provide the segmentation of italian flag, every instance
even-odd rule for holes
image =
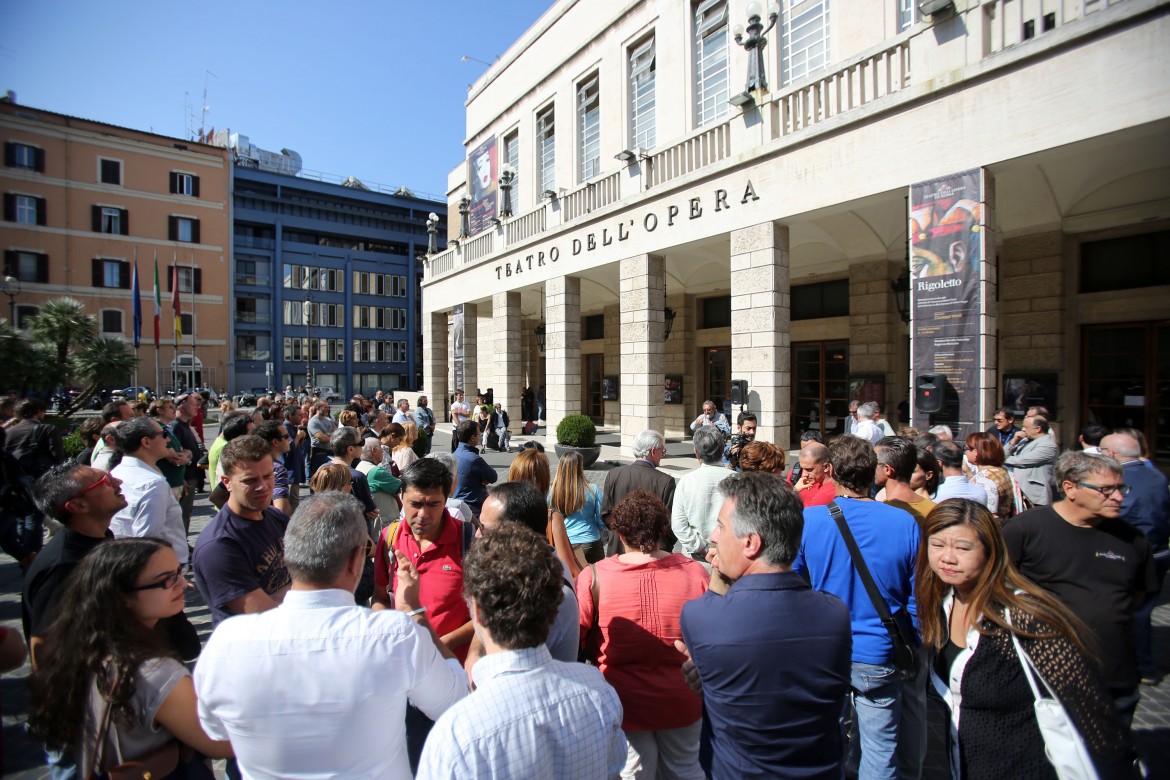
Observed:
[[[154,314],[154,345],[157,349],[160,345],[160,320],[161,304],[159,278],[159,274],[156,254],[154,261],[154,285],[153,292]]]

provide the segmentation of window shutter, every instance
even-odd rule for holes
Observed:
[[[10,193],[4,193],[4,220],[6,221],[15,222],[15,196]]]
[[[13,250],[5,250],[4,261],[4,276],[17,276],[17,252]]]
[[[44,150],[39,148],[35,150],[35,170],[38,172],[44,172],[45,168],[45,154]]]
[[[121,262],[119,265],[119,287],[122,289],[129,289],[131,285],[131,270],[129,262]]]
[[[129,235],[128,226],[128,209],[120,209],[120,231],[122,235]]]
[[[200,243],[200,221],[196,219],[192,221],[192,232],[191,239],[192,243]]]
[[[15,167],[15,151],[16,145],[11,142],[5,142],[4,149],[4,163],[6,167]]]
[[[193,276],[194,276],[193,285],[195,294],[202,294],[202,270],[199,268],[195,268]]]
[[[91,227],[94,232],[101,232],[102,226],[102,210],[100,206],[94,205],[91,208]]]
[[[36,224],[43,226],[47,224],[47,202],[45,198],[36,198]]]
[[[200,193],[199,184],[199,176],[192,176],[192,195],[195,197],[199,197]]]
[[[178,231],[177,230],[177,218],[174,216],[168,216],[168,239],[172,241],[177,240]]]
[[[103,287],[103,261],[98,258],[92,259],[92,286],[97,287]]]
[[[171,265],[167,267],[167,284],[166,291],[173,293],[174,287],[175,266]]]
[[[36,281],[39,283],[48,283],[49,279],[49,258],[47,254],[42,253],[37,255],[37,264]]]
[[[178,190],[178,173],[173,171],[169,173],[169,192],[172,194],[176,194]]]

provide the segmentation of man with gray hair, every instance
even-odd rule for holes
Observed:
[[[366,438],[363,442],[361,459],[355,468],[365,476],[373,499],[378,508],[381,524],[386,525],[397,519],[400,514],[400,505],[398,495],[401,489],[401,481],[391,473],[389,469],[382,466],[384,451],[378,438]]]
[[[1170,487],[1165,476],[1158,469],[1149,467],[1140,460],[1140,446],[1137,440],[1128,434],[1118,433],[1104,436],[1100,442],[1101,453],[1116,460],[1121,464],[1124,481],[1131,491],[1123,499],[1120,511],[1121,518],[1145,534],[1151,545],[1155,567],[1156,585],[1135,609],[1134,622],[1138,670],[1143,684],[1157,684],[1161,677],[1152,655],[1152,612],[1161,591],[1162,583],[1170,566]]]
[[[774,475],[755,472],[734,474],[722,480],[717,522],[709,536],[715,570],[732,584],[722,596],[716,588],[684,605],[681,618],[682,642],[675,647],[690,656],[699,676],[687,673],[693,687],[701,683],[704,703],[700,758],[703,769],[710,777],[841,776],[843,747],[839,719],[843,702],[849,691],[851,635],[849,610],[837,596],[815,590],[791,569],[803,536],[802,501]]]
[[[657,468],[665,454],[665,440],[662,434],[654,430],[644,430],[635,437],[633,444],[634,463],[609,470],[604,485],[601,518],[608,523],[608,516],[614,507],[631,492],[638,489],[644,489],[659,497],[670,511],[672,507],[676,490],[675,479]]]
[[[1003,464],[1016,477],[1023,495],[1035,506],[1044,506],[1052,504],[1053,469],[1059,455],[1059,449],[1050,431],[1047,419],[1039,415],[1029,415],[1023,419],[1022,439],[1012,447]]]
[[[873,420],[878,407],[875,402],[866,402],[857,407],[857,421],[852,434],[867,441],[872,445],[876,445],[884,435],[881,428]]]
[[[1103,679],[1126,726],[1130,724],[1140,697],[1133,631],[1134,607],[1158,589],[1150,544],[1145,535],[1120,518],[1122,502],[1132,491],[1124,482],[1122,468],[1114,459],[1075,451],[1062,454],[1055,467],[1055,482],[1060,498],[1051,505],[1023,512],[1004,526],[1003,534],[1012,561],[1022,574],[1048,590],[1065,604],[1095,634],[1098,661]]]
[[[715,524],[723,498],[718,489],[719,483],[729,474],[722,464],[724,441],[717,429],[705,425],[694,432],[693,439],[694,452],[699,464],[694,470],[679,478],[671,514],[671,527],[683,552],[706,565],[707,540]]]
[[[953,441],[953,436],[951,428],[948,425],[934,425],[928,429],[928,432],[937,436],[940,441]]]
[[[385,724],[404,722],[407,699],[434,719],[468,693],[467,675],[433,631],[419,602],[418,576],[412,561],[397,553],[398,579],[394,610],[373,611],[354,605],[354,592],[371,548],[360,503],[342,492],[326,492],[303,499],[284,536],[284,560],[293,582],[281,606],[260,614],[239,616],[216,627],[194,673],[202,729],[215,739],[231,741],[243,776],[293,778],[332,776],[351,777],[410,778],[403,729],[385,729]]]

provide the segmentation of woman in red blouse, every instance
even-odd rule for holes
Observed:
[[[602,560],[583,569],[576,583],[583,645],[611,686],[617,691],[624,710],[623,728],[628,741],[628,758],[622,777],[665,775],[677,778],[704,778],[698,759],[702,701],[687,686],[680,670],[685,659],[674,647],[675,640],[681,640],[680,617],[684,603],[702,595],[708,588],[709,574],[703,565],[682,554],[673,554],[659,549],[659,542],[669,525],[669,513],[661,500],[646,490],[632,491],[609,515],[611,527],[620,537],[625,553]],[[599,603],[597,629],[593,629],[595,599]]]

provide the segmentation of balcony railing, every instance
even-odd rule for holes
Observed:
[[[486,231],[473,238],[467,240],[462,246],[462,264],[469,264],[489,255],[493,252],[495,232],[495,228],[491,227]]]
[[[432,278],[451,271],[455,266],[455,260],[457,253],[457,248],[453,247],[433,256],[430,260],[428,276]]]
[[[528,213],[514,218],[505,224],[505,244],[512,245],[544,232],[546,224],[546,208],[543,204]]]
[[[905,39],[892,46],[848,62],[844,66],[782,94],[770,104],[772,113],[772,139],[781,138],[843,113],[855,110],[886,96],[904,89],[910,84],[910,41]]]
[[[646,187],[648,189],[712,164],[716,163],[730,156],[730,122],[728,121],[708,129],[681,142],[651,155],[647,162]]]
[[[620,186],[621,172],[617,171],[597,180],[589,182],[576,190],[565,195],[562,199],[562,217],[565,222],[584,216],[598,209],[620,200]]]
[[[1121,3],[1126,0],[1074,0],[1058,3],[1035,0],[995,0],[984,5],[984,55],[992,54],[1033,39],[1072,21]]]

